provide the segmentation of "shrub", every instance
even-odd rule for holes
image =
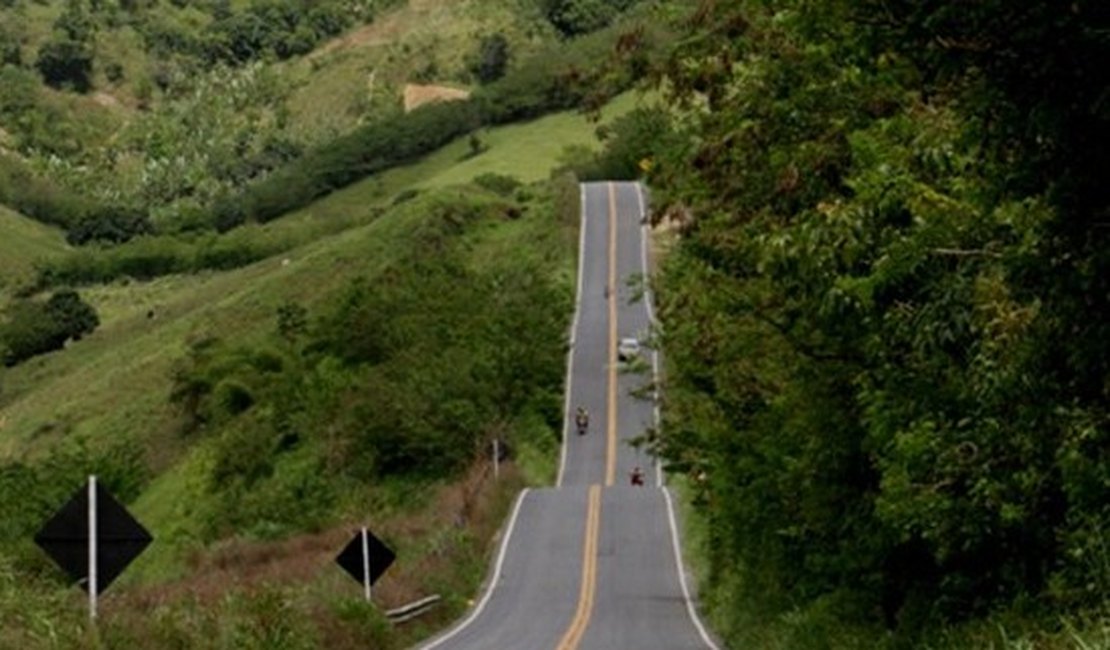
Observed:
[[[619,117],[609,125],[599,128],[599,136],[604,144],[602,151],[592,156],[592,160],[579,162],[575,167],[581,180],[632,180],[644,176],[656,154],[673,145],[676,141],[667,111],[651,108],[638,108],[627,114]]]
[[[65,239],[72,245],[84,245],[92,242],[123,243],[137,236],[152,233],[153,228],[145,212],[137,208],[120,206],[103,206],[95,209],[70,228]]]
[[[117,83],[123,80],[124,76],[124,69],[121,63],[115,62],[109,62],[104,69],[105,75],[109,82]]]
[[[56,88],[70,89],[82,93],[87,92],[91,87],[91,77],[93,66],[93,52],[87,44],[64,37],[56,37],[40,46],[35,65],[47,84]]]
[[[0,27],[0,67],[8,65],[17,66],[22,63],[21,43],[18,37],[10,30],[6,27]]]
[[[69,339],[78,340],[95,329],[100,323],[94,308],[82,301],[76,291],[66,290],[55,293],[44,303],[24,299],[16,302],[8,308],[5,323],[0,328],[0,338],[4,345],[4,365],[12,366],[34,356],[62,348]]]
[[[512,176],[489,172],[479,175],[473,179],[473,183],[500,195],[508,197],[513,194],[514,190],[521,186],[521,181]]]
[[[508,42],[503,34],[498,33],[481,38],[476,60],[472,66],[471,71],[478,79],[481,84],[489,83],[498,79],[504,75],[509,59],[509,49]]]
[[[395,195],[392,201],[392,205],[396,206],[409,201],[419,196],[420,192],[419,188],[408,188]]]
[[[86,211],[87,200],[57,185],[51,180],[31,173],[20,160],[0,152],[0,202],[38,221],[65,228],[78,221]],[[3,79],[0,77],[0,88],[3,88]]]
[[[604,0],[555,0],[547,2],[546,14],[551,23],[565,36],[574,36],[597,30],[609,24],[615,17],[619,10],[615,3]]]

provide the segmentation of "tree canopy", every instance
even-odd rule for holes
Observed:
[[[675,138],[656,148],[650,178],[660,191],[657,215],[683,215],[683,237],[660,279],[660,309],[669,362],[667,422],[661,445],[673,466],[693,476],[712,529],[710,551],[719,590],[747,592],[771,613],[833,601],[865,621],[875,610],[906,636],[938,621],[961,620],[1029,596],[1052,607],[1077,607],[1110,599],[1104,540],[1110,519],[1110,320],[1110,255],[1106,171],[1108,122],[1105,26],[1095,2],[825,2],[781,1],[702,3],[663,75],[675,106],[684,107]]]

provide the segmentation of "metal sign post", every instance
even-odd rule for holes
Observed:
[[[90,475],[88,485],[88,578],[89,612],[90,620],[95,621],[97,614],[97,597],[98,593],[97,574],[98,557],[97,552],[97,514],[96,491],[96,475]]]
[[[97,619],[99,591],[108,588],[123,571],[152,541],[149,532],[117,501],[99,484],[95,475],[88,475],[86,486],[80,486],[66,503],[46,522],[33,539],[77,585],[88,590],[89,621]]]
[[[365,596],[367,603],[372,602],[371,597],[370,562],[368,530],[364,525],[361,529],[362,552],[363,560],[363,579],[365,591]]]
[[[336,558],[336,563],[356,581],[363,585],[366,601],[371,602],[371,587],[395,560],[395,553],[364,526],[359,528]]]

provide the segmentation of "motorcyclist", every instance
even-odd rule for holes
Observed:
[[[630,479],[631,485],[636,486],[644,486],[644,473],[640,466],[635,466],[630,475]]]
[[[578,406],[575,417],[575,421],[578,433],[581,435],[585,433],[588,427],[589,421],[589,413],[584,407]]]

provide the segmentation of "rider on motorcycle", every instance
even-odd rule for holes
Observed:
[[[588,427],[589,419],[588,411],[584,407],[578,406],[575,417],[575,421],[578,433],[581,435],[585,433]]]

